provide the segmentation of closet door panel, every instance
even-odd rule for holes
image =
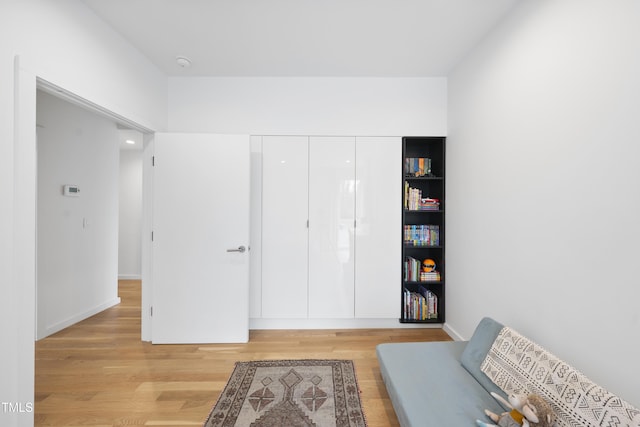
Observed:
[[[355,318],[397,318],[399,300],[397,288],[401,275],[399,268],[401,264],[401,211],[397,206],[401,206],[402,190],[401,186],[402,178],[402,142],[400,137],[356,137],[356,219],[355,240],[356,252],[355,275]]]
[[[309,318],[354,318],[354,237],[355,193],[355,137],[311,137],[309,143],[310,160],[309,169]]]
[[[284,136],[263,136],[262,141],[263,158],[262,163],[262,318],[307,318],[308,229],[307,225],[308,213],[308,137]]]

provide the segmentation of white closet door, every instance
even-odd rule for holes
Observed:
[[[284,136],[263,136],[262,141],[262,270],[262,318],[307,318],[308,228],[308,137]]]
[[[355,207],[355,137],[311,137],[309,144],[310,157],[309,174],[309,318],[354,318],[354,240],[353,235]]]
[[[355,299],[355,318],[395,318],[399,316],[401,268],[401,241],[402,149],[400,137],[356,137],[356,232]]]

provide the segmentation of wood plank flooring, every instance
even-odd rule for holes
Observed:
[[[120,281],[119,286],[120,304],[36,343],[35,372],[35,426],[116,426],[131,425],[154,426],[197,426],[203,424],[233,369],[235,361],[266,359],[328,358],[354,360],[364,408],[369,427],[398,426],[397,420],[380,375],[375,349],[376,344],[387,342],[434,341],[451,340],[442,329],[300,330],[255,330],[250,332],[250,342],[245,344],[187,345],[154,345],[140,340],[140,281]]]

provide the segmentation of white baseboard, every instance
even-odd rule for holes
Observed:
[[[36,339],[38,340],[46,337],[62,330],[72,325],[88,318],[96,314],[120,303],[122,299],[118,298],[108,301],[82,313],[79,313],[65,320],[46,327],[44,331],[38,331]]]
[[[442,324],[431,324],[401,323],[396,319],[374,319],[372,318],[364,319],[276,319],[250,318],[249,325],[249,329],[305,329],[386,329],[409,328],[442,328]]]
[[[118,276],[118,280],[141,280],[142,278],[141,274],[119,274]]]
[[[465,339],[456,331],[452,328],[450,327],[449,323],[445,323],[443,327],[443,330],[455,341],[465,341]]]

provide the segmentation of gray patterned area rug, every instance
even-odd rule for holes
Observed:
[[[323,427],[366,427],[366,421],[362,409],[354,366],[352,360],[266,360],[264,361],[237,362],[233,372],[204,425],[208,427],[304,427],[310,426]]]

